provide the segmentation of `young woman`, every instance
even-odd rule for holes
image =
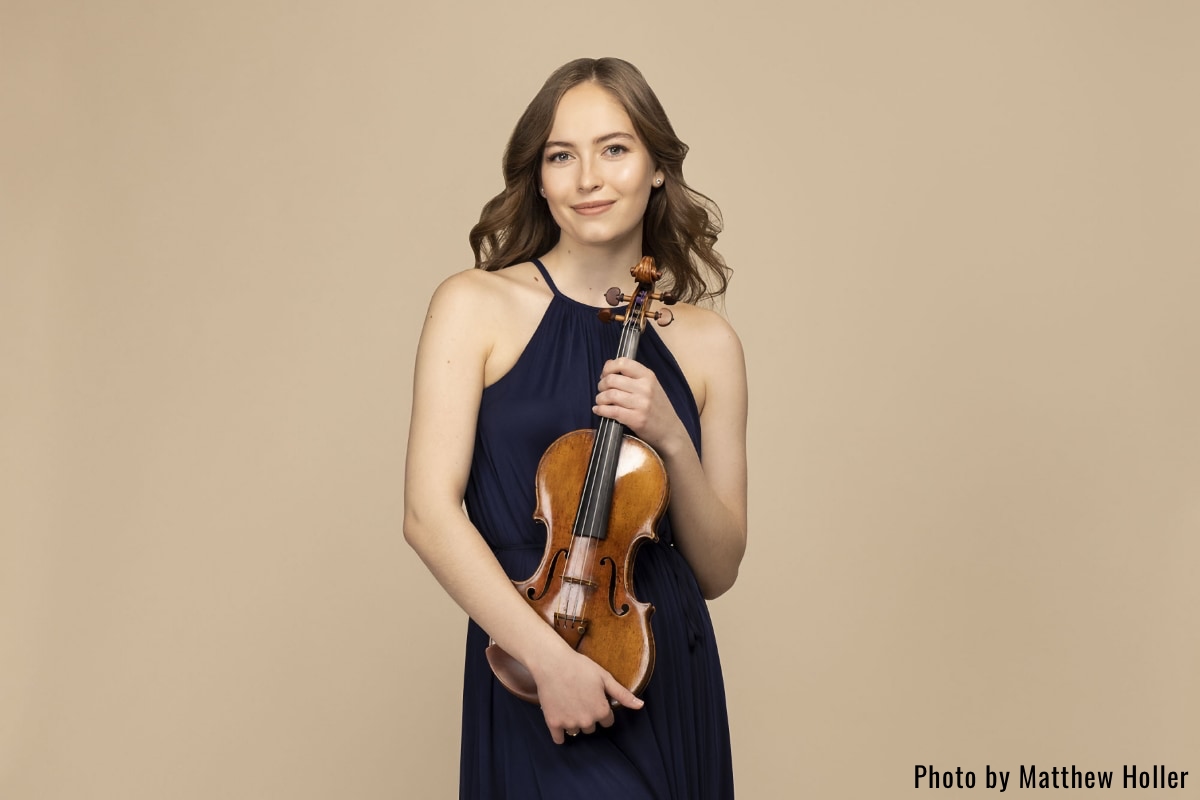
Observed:
[[[617,798],[730,798],[734,792],[723,681],[706,600],[719,596],[733,585],[746,545],[746,379],[741,343],[722,316],[694,303],[723,293],[729,270],[713,248],[720,226],[713,205],[685,184],[681,166],[687,151],[640,72],[628,62],[608,58],[574,60],[553,73],[516,125],[504,158],[505,190],[486,205],[470,237],[478,268],[448,277],[431,300],[417,355],[405,490],[405,536],[448,593],[469,615],[464,694],[460,795],[464,798],[612,797]],[[547,533],[533,518],[535,471],[545,448],[567,431],[594,427],[601,416],[617,420],[658,452],[670,481],[670,506],[658,527],[659,541],[641,546],[636,559],[635,593],[656,608],[651,620],[657,654],[654,672],[640,701],[593,661],[573,649],[533,611],[512,585],[537,570]],[[636,360],[614,359],[621,325],[596,319],[609,287],[633,290],[630,268],[648,254],[665,274],[657,286],[679,296],[670,327],[646,326]],[[484,656],[489,637],[531,671],[541,707],[517,699],[495,679]]]

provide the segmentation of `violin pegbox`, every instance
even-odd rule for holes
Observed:
[[[633,295],[625,295],[618,286],[610,288],[605,295],[606,302],[613,307],[623,303],[628,303],[625,314],[618,314],[611,310],[605,309],[598,312],[599,319],[605,323],[613,321],[624,322],[629,318],[641,329],[646,319],[653,319],[662,328],[673,322],[673,314],[669,308],[651,312],[649,310],[651,302],[656,300],[665,305],[673,305],[676,301],[675,296],[669,293],[656,293],[652,291],[654,283],[661,277],[661,271],[656,268],[653,257],[645,256],[629,270],[638,283]]]

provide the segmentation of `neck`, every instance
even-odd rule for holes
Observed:
[[[630,269],[642,258],[641,233],[640,229],[621,244],[609,243],[602,246],[582,244],[562,239],[540,259],[552,273],[556,284],[563,293],[572,298],[593,305],[605,305],[603,295],[611,286],[617,286],[628,292],[631,287]]]

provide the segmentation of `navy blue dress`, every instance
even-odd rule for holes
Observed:
[[[657,529],[661,541],[643,544],[637,555],[634,592],[640,600],[654,603],[653,626],[657,661],[639,711],[617,708],[614,726],[554,744],[539,708],[512,696],[492,675],[484,653],[489,636],[471,620],[467,634],[460,771],[460,798],[513,798],[608,797],[626,800],[724,800],[733,797],[732,766],[724,686],[711,619],[691,568],[674,545],[669,510]],[[536,468],[544,451],[557,437],[572,430],[595,427],[597,419],[591,412],[601,368],[616,352],[621,325],[600,323],[595,308],[562,296],[539,261],[534,261],[554,295],[539,325],[513,369],[483,392],[477,427],[474,456],[465,497],[467,512],[512,579],[526,579],[536,570],[546,543],[545,527],[534,521]],[[639,344],[638,360],[654,371],[696,446],[700,446],[699,413],[681,368],[650,325]]]

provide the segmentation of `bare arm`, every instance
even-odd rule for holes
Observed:
[[[484,371],[492,346],[492,310],[496,305],[492,275],[469,271],[449,278],[435,293],[423,329],[416,360],[413,407],[406,464],[404,535],[449,595],[508,652],[533,672],[550,734],[560,744],[565,730],[592,730],[596,724],[613,724],[607,695],[633,708],[642,704],[589,659],[574,652],[522,599],[483,539],[461,508],[472,456],[476,419],[484,384]]]
[[[746,442],[747,395],[744,355],[738,338],[730,326],[715,313],[691,309],[696,331],[688,346],[687,366],[701,371],[705,400],[701,415],[703,457],[698,457],[691,441],[652,372],[643,365],[620,358],[606,365],[598,390],[596,413],[618,419],[654,447],[664,460],[671,483],[671,511],[677,543],[695,573],[704,596],[710,600],[726,592],[735,582],[747,542],[747,475]]]

